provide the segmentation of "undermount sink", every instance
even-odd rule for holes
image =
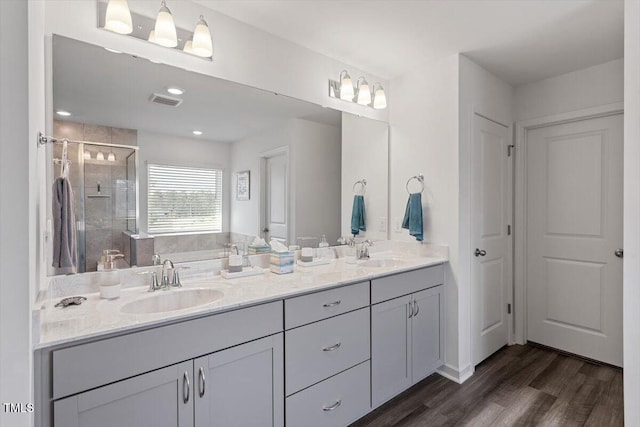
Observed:
[[[151,296],[146,296],[130,302],[121,307],[121,312],[131,314],[148,314],[165,312],[181,310],[207,304],[220,299],[224,296],[223,292],[213,289],[207,289],[197,288],[195,289],[173,289],[165,291],[159,290]]]
[[[358,265],[359,264],[364,267],[396,267],[405,265],[405,261],[397,258],[373,258],[371,259],[358,261]]]

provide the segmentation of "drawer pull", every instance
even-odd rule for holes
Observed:
[[[329,406],[323,406],[322,410],[326,412],[329,412],[334,410],[338,408],[341,404],[341,400],[337,400],[333,405]]]
[[[322,350],[326,352],[337,350],[341,345],[341,342],[339,342],[331,346],[327,347],[323,347],[323,349]]]
[[[340,305],[341,301],[342,300],[338,300],[330,303],[327,303],[323,304],[324,309],[325,308],[329,308],[334,307]]]

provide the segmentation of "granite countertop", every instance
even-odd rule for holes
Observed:
[[[327,265],[303,268],[296,267],[295,273],[279,275],[266,271],[261,275],[227,280],[218,275],[182,279],[183,287],[157,291],[150,293],[147,286],[124,287],[119,298],[112,300],[101,299],[98,292],[81,294],[88,299],[80,305],[63,308],[53,307],[57,300],[52,299],[41,301],[40,308],[34,314],[34,350],[131,332],[140,329],[167,324],[273,301],[361,281],[440,264],[448,261],[446,250],[430,250],[408,251],[394,246],[394,250],[372,253],[372,258],[394,259],[393,266],[367,266],[364,262],[349,263],[343,258],[334,259]],[[169,294],[194,289],[216,289],[224,294],[222,298],[206,304],[179,310],[146,314],[130,314],[120,311],[124,305],[139,299],[153,298],[160,294]]]

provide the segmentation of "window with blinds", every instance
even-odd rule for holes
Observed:
[[[220,232],[222,228],[222,179],[223,171],[219,169],[209,169],[148,164],[148,233],[194,232],[199,231]]]

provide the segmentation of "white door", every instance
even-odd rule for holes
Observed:
[[[508,151],[509,141],[509,128],[476,115],[474,119],[474,126],[471,153],[471,172],[472,178],[471,193],[471,281],[473,360],[476,365],[508,343],[509,323],[508,305],[510,301],[512,246],[509,230],[510,225],[511,181],[511,158]]]
[[[534,129],[527,132],[527,202],[526,287],[527,309],[527,339],[539,343],[618,366],[622,366],[622,260],[614,254],[622,244],[623,136],[623,115],[611,116]]]
[[[262,223],[264,224],[263,233],[267,242],[273,238],[285,243],[288,239],[288,182],[287,178],[288,170],[288,162],[286,152],[282,152],[265,158],[264,164],[265,170],[265,195],[264,218]]]

